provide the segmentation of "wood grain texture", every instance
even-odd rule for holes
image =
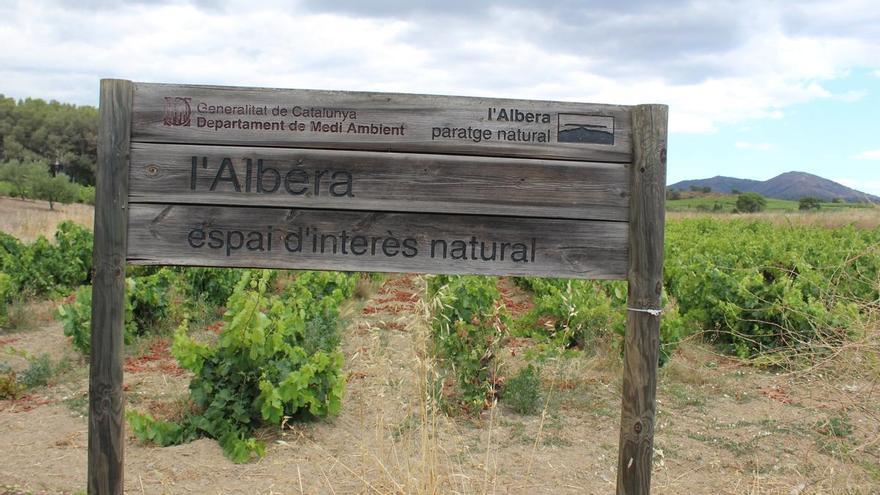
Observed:
[[[627,258],[627,223],[501,217],[293,209],[164,205],[131,203],[128,261],[137,264],[157,264],[365,271],[486,274],[491,275],[531,275],[557,277],[610,279],[625,277]],[[516,260],[514,243],[521,243],[528,253]],[[263,234],[261,244],[253,232],[271,232],[272,250],[267,249],[269,234]],[[455,239],[464,244],[465,260],[455,249]],[[211,241],[212,231],[224,242]],[[289,234],[289,248],[283,243]],[[502,261],[502,242],[506,244]]]
[[[664,233],[664,216],[668,107],[661,105],[640,105],[633,108],[634,163],[632,169],[632,200],[630,209],[629,240],[628,307],[639,309],[661,309]],[[660,317],[644,312],[629,310],[627,319],[624,356],[624,375],[622,393],[622,413],[620,429],[617,494],[650,494],[658,358]]]
[[[89,393],[88,470],[88,494],[123,494],[124,427],[123,416],[123,334],[125,299],[125,268],[127,217],[126,209],[128,182],[131,112],[133,89],[131,82],[120,80],[102,80],[100,88],[100,112],[94,229],[92,315]]]
[[[136,202],[265,206],[519,216],[628,221],[629,197],[629,165],[603,163],[354,151],[178,145],[132,143],[130,201]]]
[[[139,142],[295,147],[517,157],[631,163],[631,125],[629,107],[616,105],[405,94],[136,83],[132,140]],[[464,129],[464,136],[445,137],[435,135],[434,128]],[[514,110],[513,121],[499,120],[501,110]],[[317,115],[293,114],[296,107],[318,110]],[[341,127],[322,130],[311,127],[317,122],[331,126],[339,121]],[[229,128],[211,128],[208,124],[218,120],[230,122]],[[357,125],[378,126],[375,131],[359,132]],[[488,138],[473,135],[473,130],[488,131]],[[614,144],[600,144],[603,135]],[[594,142],[559,142],[580,139]],[[518,131],[531,137],[528,142]],[[517,122],[516,110],[523,117]],[[548,142],[535,142],[542,137]],[[256,130],[251,122],[259,122]]]

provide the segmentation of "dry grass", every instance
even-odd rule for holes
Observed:
[[[94,208],[88,205],[78,204],[72,204],[66,205],[56,204],[54,210],[50,210],[48,202],[33,200],[24,200],[5,197],[0,197],[0,230],[14,236],[24,242],[32,242],[40,236],[51,238],[54,234],[59,223],[69,220],[91,229],[93,225],[93,216]]]
[[[666,218],[670,220],[710,217],[718,219],[744,219],[767,220],[778,226],[818,226],[828,228],[834,228],[851,225],[860,229],[873,229],[880,226],[880,208],[862,208],[842,209],[834,211],[804,212],[768,212],[748,214],[718,214],[694,212],[667,212]]]
[[[432,385],[438,378],[438,365],[429,351],[430,310],[426,283],[418,276],[415,280],[421,296],[407,326],[411,334],[411,350],[414,384],[415,400],[409,404],[407,419],[396,424],[383,415],[377,415],[371,433],[359,447],[371,470],[380,474],[373,483],[359,477],[364,485],[361,490],[366,493],[410,493],[422,495],[432,495],[442,493],[487,493],[497,479],[490,467],[492,422],[490,422],[484,462],[480,462],[476,455],[456,456],[450,454],[460,446],[454,441],[450,445],[449,432],[454,432],[453,437],[462,435],[456,422],[443,414],[433,395]],[[480,465],[482,473],[468,468],[468,464]],[[356,470],[343,466],[352,474]]]

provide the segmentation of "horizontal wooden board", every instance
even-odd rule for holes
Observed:
[[[627,163],[631,161],[631,124],[630,107],[616,105],[406,94],[135,83],[132,141],[197,144],[212,144],[436,153],[593,161]]]
[[[128,258],[130,263],[239,267],[438,273],[464,273],[494,275],[525,275],[601,279],[625,278],[627,270],[627,223],[619,222],[433,214],[365,212],[359,211],[171,205],[130,203]]]
[[[445,155],[328,150],[177,145],[136,143],[132,146],[130,200],[136,202],[292,207],[519,216],[626,221],[628,217],[629,166],[624,164]]]

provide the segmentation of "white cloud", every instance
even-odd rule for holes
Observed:
[[[858,160],[880,160],[880,149],[876,150],[867,150],[860,153],[852,157],[853,159]]]
[[[744,141],[738,141],[735,145],[737,149],[752,150],[763,151],[767,151],[773,148],[773,145],[769,143],[755,143]]]
[[[832,95],[832,99],[848,103],[853,103],[857,102],[861,100],[868,95],[868,92],[864,90],[852,90],[844,93]]]
[[[451,0],[442,8],[425,7],[421,2],[381,2],[388,8],[372,8],[357,2],[301,2],[231,0],[208,9],[187,2],[116,4],[101,0],[90,0],[85,8],[76,2],[14,1],[0,5],[0,91],[16,97],[34,96],[95,105],[100,77],[118,77],[144,81],[454,94],[621,103],[669,103],[672,132],[712,132],[724,124],[784,117],[786,107],[819,99],[858,100],[860,92],[833,94],[823,86],[853,67],[880,67],[880,41],[873,26],[879,21],[874,0],[849,0],[845,7],[828,8],[823,2],[799,2],[796,7],[754,0],[734,4],[681,1],[674,9],[640,2],[590,6],[564,0],[554,9],[538,3],[516,2],[516,7]]]

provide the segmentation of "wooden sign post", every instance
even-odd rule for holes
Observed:
[[[667,107],[660,105],[627,106],[419,95],[154,84],[103,79],[101,89],[95,229],[88,470],[89,493],[123,493],[123,411],[122,370],[125,264],[173,265],[534,276],[629,280],[629,290],[617,493],[649,493],[650,484],[662,278]]]

